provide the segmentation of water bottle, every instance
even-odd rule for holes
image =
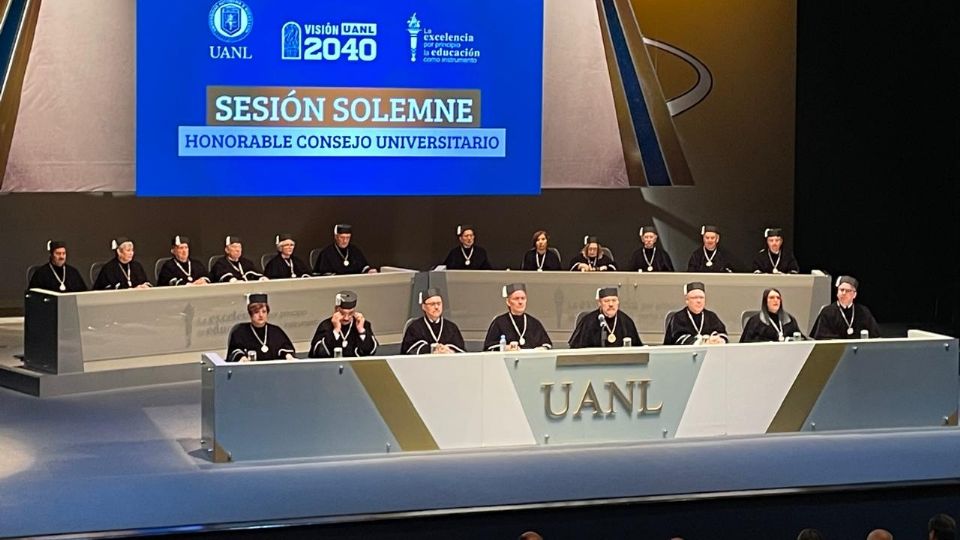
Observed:
[[[501,335],[499,341],[499,351],[504,352],[506,351],[507,345],[505,335]]]
[[[336,358],[342,358],[343,356],[343,351],[342,347],[335,347],[333,351],[333,357]]]
[[[625,347],[631,347],[632,345],[632,338],[628,337],[624,337],[623,339],[622,346]]]
[[[869,333],[867,329],[864,329],[860,331],[860,339],[869,339]]]

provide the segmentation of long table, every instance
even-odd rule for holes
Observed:
[[[741,315],[746,311],[760,309],[762,291],[767,288],[778,288],[782,294],[784,308],[795,316],[800,327],[806,333],[823,305],[831,301],[831,277],[824,274],[791,275],[609,272],[604,273],[560,272],[512,272],[443,271],[430,273],[430,284],[446,291],[445,315],[457,323],[467,340],[483,340],[491,319],[507,310],[500,293],[503,285],[513,282],[524,282],[527,287],[527,310],[542,322],[555,344],[564,344],[571,333],[579,312],[597,309],[595,294],[598,287],[619,286],[620,309],[633,318],[643,341],[649,344],[663,343],[665,316],[670,312],[684,307],[683,284],[695,281],[703,282],[706,288],[707,308],[716,312],[724,323],[732,340],[738,339],[741,332]]]
[[[397,454],[426,451],[582,443],[631,442],[663,439],[926,426],[956,426],[960,383],[958,339],[912,330],[909,338],[868,340],[645,347],[385,357],[362,359],[300,360],[238,364],[225,362],[216,352],[202,355],[202,445],[214,461]]]
[[[228,332],[234,324],[247,320],[245,293],[264,292],[270,294],[271,322],[283,327],[300,351],[305,351],[317,325],[332,312],[334,293],[347,288],[359,292],[361,309],[372,323],[386,354],[398,348],[405,321],[422,314],[415,296],[429,286],[442,288],[445,296],[445,316],[458,324],[471,350],[478,350],[491,320],[507,309],[500,294],[502,285],[520,280],[528,284],[528,311],[542,321],[557,347],[564,347],[579,312],[595,309],[595,289],[613,284],[620,287],[621,308],[635,320],[644,343],[654,344],[662,342],[664,315],[683,306],[682,285],[693,280],[705,282],[709,308],[716,311],[725,322],[732,340],[739,336],[741,313],[759,308],[761,291],[771,286],[782,290],[785,306],[806,330],[820,307],[830,301],[830,277],[825,275],[788,275],[656,273],[611,273],[464,271],[416,272],[399,269],[378,274],[176,287],[77,293],[61,293],[33,289],[25,294],[25,328],[23,368],[12,371],[0,366],[0,384],[38,395],[52,395],[195,379],[196,352],[225,350]]]

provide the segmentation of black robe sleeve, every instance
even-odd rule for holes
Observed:
[[[868,308],[860,304],[854,304],[854,313],[852,325],[853,334],[846,333],[848,326],[841,315],[840,308],[836,302],[825,307],[819,314],[813,327],[811,334],[814,339],[860,339],[861,330],[867,330],[870,338],[876,338],[881,337],[879,325]]]
[[[53,265],[48,263],[37,268],[32,277],[28,287],[30,289],[37,288],[60,293],[85,292],[87,289],[85,282],[76,268],[69,265],[65,265],[61,268],[57,269],[52,267]],[[57,276],[62,277],[65,290],[60,291],[60,282]],[[55,277],[54,272],[59,272]]]
[[[485,249],[474,244],[472,253],[470,253],[470,264],[465,263],[467,260],[462,251],[459,245],[450,250],[450,251],[442,264],[448,269],[453,270],[491,270],[492,268]]]
[[[268,323],[265,328],[267,351],[263,352],[261,348],[262,343],[254,334],[253,326],[249,323],[238,323],[231,330],[229,335],[226,362],[238,362],[245,356],[251,359],[255,358],[260,361],[286,359],[286,354],[295,355],[295,349],[289,337],[280,327]]]
[[[233,264],[225,256],[217,259],[210,273],[210,277],[213,282],[250,281],[258,281],[263,275],[256,271],[255,266],[253,262],[243,257]]]
[[[693,251],[688,262],[687,272],[716,273],[732,273],[734,271],[728,262],[727,256],[724,250],[718,246],[713,257],[711,266],[707,266],[707,259],[701,246]]]
[[[628,271],[637,272],[673,272],[674,269],[672,261],[668,253],[658,245],[656,251],[653,255],[652,260],[652,264],[647,264],[647,258],[644,257],[644,248],[642,247],[634,252],[631,259]],[[653,270],[648,270],[649,265],[653,267]]]
[[[332,321],[329,317],[320,323],[311,341],[309,356],[313,358],[332,358],[335,347],[340,347],[344,357],[352,357],[369,356],[375,354],[378,344],[372,329],[372,325],[369,321],[365,322],[364,334],[359,334],[355,327],[346,329],[342,326],[341,330],[347,334],[347,345],[343,345],[343,334],[335,334]]]
[[[520,334],[510,321],[510,312],[498,316],[490,324],[483,346],[484,351],[499,350],[499,336],[503,335],[508,343],[520,341]],[[523,332],[524,343],[519,345],[521,349],[532,349],[540,347],[552,348],[552,342],[541,322],[527,313],[525,330],[522,322],[517,323],[517,327]]]
[[[787,273],[794,274],[799,273],[799,266],[795,258],[792,253],[785,249],[781,249],[779,262],[776,257],[769,254],[767,249],[762,249],[754,256],[753,265],[753,273],[774,273],[774,269],[773,262],[777,262],[777,268],[780,273]]]
[[[600,320],[601,313],[599,309],[586,314],[574,330],[568,342],[569,348],[606,347],[622,347],[624,337],[629,337],[635,346],[643,345],[633,320],[622,311],[618,313],[615,327],[607,327],[612,328],[615,339],[614,343],[609,343],[606,338],[609,334],[608,330],[602,326]]]
[[[285,261],[279,253],[268,261],[263,274],[270,279],[291,279],[311,276],[311,271],[309,267],[305,262],[295,255],[290,256],[289,261]],[[288,262],[292,264],[292,271]]]
[[[535,249],[529,249],[524,255],[521,265],[521,270],[530,271],[558,271],[563,269],[563,264],[559,257],[555,251],[548,250],[542,260],[542,268],[538,269],[537,260],[538,256]]]
[[[747,322],[743,329],[739,342],[744,343],[778,341],[778,336],[776,331],[771,325],[765,324],[760,320],[760,314],[754,314]]]
[[[141,264],[137,260],[132,260],[127,266],[129,269],[129,281],[125,272],[127,268],[121,269],[121,265],[117,259],[113,259],[104,265],[101,270],[94,285],[94,290],[113,290],[133,288],[145,283],[149,283],[145,272]]]
[[[401,347],[401,354],[429,354],[431,346],[434,340],[426,325],[429,324],[424,317],[411,322],[404,335]],[[434,333],[439,332],[439,343],[446,345],[456,352],[466,352],[465,344],[458,326],[450,320],[443,319],[443,327],[441,332],[439,324],[433,325]]]
[[[340,252],[334,244],[330,244],[321,251],[319,256],[313,269],[313,273],[317,275],[352,275],[365,273],[369,271],[370,267],[366,258],[362,251],[358,246],[351,244],[345,249]]]
[[[175,259],[171,257],[162,265],[158,278],[157,286],[179,286],[203,280],[209,281],[208,273],[202,263],[194,259],[189,259],[189,279],[187,274],[184,270],[182,265],[178,265]]]
[[[688,345],[697,343],[698,331],[688,317],[686,307],[672,314],[667,322],[663,345]],[[724,324],[714,312],[704,309],[703,313],[703,322],[699,335],[708,336],[714,333],[729,343],[729,338]]]
[[[604,254],[601,254],[592,265],[596,271],[617,271],[617,269],[615,261]],[[570,271],[579,271],[577,267],[578,264],[582,263],[590,265],[590,261],[580,252],[572,260],[570,266]]]

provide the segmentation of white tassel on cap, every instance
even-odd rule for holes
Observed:
[[[181,237],[178,235],[176,235],[174,241],[175,245],[179,245],[183,242],[181,242]]]
[[[118,249],[118,245],[116,241],[117,240],[112,240],[111,243],[111,249],[115,250]]]
[[[335,304],[336,306],[340,306],[342,302],[342,295],[339,293],[337,293],[335,297]]]
[[[771,229],[770,228],[766,228],[764,231],[764,237],[768,237],[769,233]]]
[[[701,228],[701,232],[700,233],[702,237],[704,235],[706,231],[705,230],[705,226],[702,226]]]
[[[225,239],[225,246],[229,246],[231,243],[231,237],[229,236],[228,235]]]
[[[456,231],[457,236],[463,235],[462,234],[462,226],[460,225],[458,225]]]
[[[423,292],[419,292],[418,295],[418,302],[419,304],[423,304],[423,300],[424,300],[423,296]]]
[[[46,248],[48,252],[49,251],[51,250],[52,240],[48,240],[46,244]]]
[[[588,243],[589,235],[585,236],[584,237],[583,244],[584,246],[588,245]]]
[[[595,295],[595,299],[598,300],[600,299],[600,293],[602,289],[603,288],[597,288],[596,291]]]
[[[507,290],[507,286],[503,286],[502,289],[502,296],[503,298],[507,298],[508,296]]]

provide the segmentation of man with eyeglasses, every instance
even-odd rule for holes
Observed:
[[[445,354],[466,352],[464,340],[457,325],[443,317],[443,300],[439,289],[430,288],[419,294],[419,301],[425,317],[412,320],[405,330],[401,346],[401,354]]]
[[[858,281],[853,277],[844,275],[839,277],[836,282],[837,292],[837,302],[823,308],[815,321],[811,334],[814,339],[859,339],[863,337],[875,338],[880,337],[880,329],[870,310],[865,306],[854,303],[858,288]],[[860,334],[865,330],[866,336]]]

